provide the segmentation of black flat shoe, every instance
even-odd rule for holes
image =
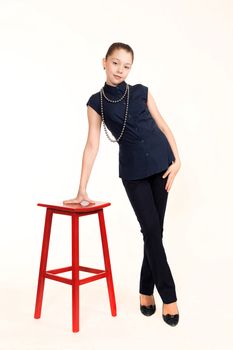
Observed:
[[[154,304],[148,305],[148,306],[140,304],[140,310],[142,314],[146,316],[150,316],[155,313],[156,309],[156,305]]]
[[[176,326],[178,324],[179,320],[179,314],[173,314],[175,315],[167,314],[165,315],[163,314],[162,313],[163,319],[168,325],[172,326]]]

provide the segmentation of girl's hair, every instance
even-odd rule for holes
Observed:
[[[124,43],[120,42],[116,42],[114,43],[109,47],[105,57],[107,60],[107,57],[111,55],[115,50],[116,49],[122,49],[126,50],[126,51],[131,53],[132,57],[132,63],[134,59],[134,53],[132,48],[128,45]]]

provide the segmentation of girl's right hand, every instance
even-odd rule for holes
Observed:
[[[76,204],[80,203],[82,206],[81,202],[83,201],[86,201],[92,204],[96,203],[95,202],[95,201],[90,199],[87,194],[86,192],[79,192],[77,196],[76,197],[72,199],[66,200],[63,201],[63,204]]]

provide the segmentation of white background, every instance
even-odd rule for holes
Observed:
[[[205,1],[195,0],[93,1],[55,1],[50,0],[20,1],[0,0],[0,104],[1,126],[0,130],[1,168],[1,244],[0,349],[114,349],[143,348],[232,350],[233,342],[231,329],[232,323],[232,149],[232,33],[233,4],[231,0]],[[148,86],[162,115],[174,134],[182,164],[169,193],[164,229],[164,245],[176,285],[180,315],[179,326],[171,328],[161,318],[162,302],[155,288],[156,314],[146,319],[140,312],[138,286],[142,255],[142,238],[139,226],[118,174],[118,144],[109,142],[102,128],[100,149],[87,187],[89,197],[99,201],[109,201],[112,205],[104,210],[108,235],[118,314],[114,319],[110,313],[106,283],[103,279],[80,287],[80,332],[75,334],[71,330],[71,286],[46,280],[42,317],[38,320],[33,319],[45,209],[37,206],[38,202],[57,202],[74,197],[77,193],[80,176],[82,155],[86,140],[88,127],[86,104],[89,97],[104,85],[105,75],[101,62],[109,46],[116,41],[127,43],[133,48],[135,55],[133,67],[127,79],[128,84],[141,83]],[[97,216],[80,218],[80,264],[102,268],[103,264]],[[70,236],[71,228],[69,217],[54,217],[48,264],[48,268],[69,266],[71,258]]]

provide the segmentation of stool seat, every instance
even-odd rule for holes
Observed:
[[[68,211],[73,212],[78,212],[78,213],[95,211],[111,205],[112,204],[108,202],[96,201],[94,204],[90,203],[87,205],[81,205],[80,203],[74,204],[75,203],[69,204],[63,204],[63,202],[52,203],[48,204],[40,203],[36,204],[39,206],[45,207],[53,209]]]
[[[41,253],[37,290],[34,318],[39,319],[41,316],[42,303],[44,290],[45,278],[59,282],[67,284],[72,286],[72,328],[73,332],[78,332],[80,327],[79,320],[79,289],[82,284],[89,283],[102,278],[106,279],[112,316],[116,316],[117,313],[114,288],[111,267],[105,222],[103,209],[112,204],[109,202],[96,201],[95,203],[88,203],[88,205],[74,204],[63,204],[63,202],[51,203],[38,203],[37,206],[46,207],[46,213],[44,227],[44,232]],[[53,214],[67,215],[71,216],[72,230],[72,245],[71,250],[72,254],[72,265],[67,267],[62,267],[50,270],[46,270],[47,266],[48,253]],[[105,269],[98,269],[91,267],[81,266],[79,262],[79,217],[87,216],[95,214],[98,215]],[[95,275],[81,279],[79,276],[79,271],[83,271],[92,273]],[[57,275],[71,270],[72,274],[72,278],[67,278]]]

